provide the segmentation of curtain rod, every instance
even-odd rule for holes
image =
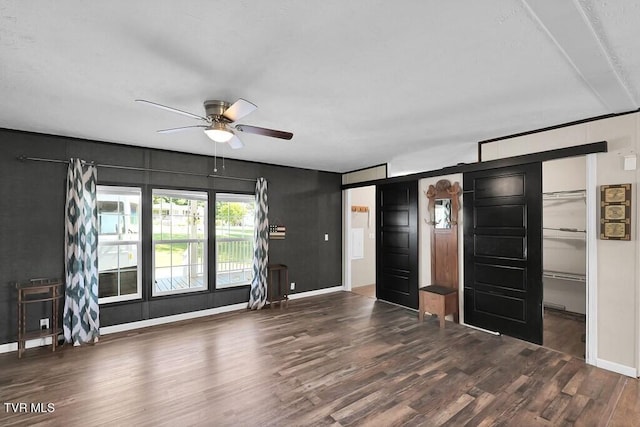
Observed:
[[[149,172],[153,172],[175,174],[195,176],[201,177],[227,179],[243,181],[256,182],[256,179],[228,176],[213,174],[200,174],[192,172],[167,170],[163,169],[158,169],[137,167],[105,164],[97,164],[92,162],[82,161],[85,163],[94,165],[98,167],[117,169]],[[69,164],[69,161],[56,159],[29,157],[23,155],[17,157],[18,160],[23,161],[36,161],[56,163]]]

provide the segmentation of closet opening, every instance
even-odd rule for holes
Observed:
[[[543,346],[585,359],[586,347],[587,289],[586,275],[587,263],[586,156],[582,156],[542,162],[543,186],[543,206],[542,210],[543,242]]]

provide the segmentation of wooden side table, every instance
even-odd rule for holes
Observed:
[[[29,282],[16,284],[18,295],[17,307],[18,323],[18,356],[20,359],[24,351],[27,340],[50,337],[52,338],[52,351],[56,350],[58,338],[60,332],[59,321],[59,303],[64,294],[63,291],[64,282],[59,279],[34,279]],[[49,318],[49,328],[31,331],[27,331],[26,324],[26,309],[29,304],[40,302],[51,302],[52,306],[51,316]]]
[[[270,304],[270,306],[273,310],[275,303],[279,302],[281,310],[284,304],[288,307],[288,293],[287,289],[288,279],[288,267],[283,264],[268,264],[267,268],[268,270],[268,279],[267,300]],[[274,283],[274,278],[277,277],[277,283]]]

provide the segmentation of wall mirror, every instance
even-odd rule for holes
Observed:
[[[450,229],[457,224],[458,208],[459,210],[458,196],[460,192],[459,182],[453,184],[448,180],[440,180],[435,185],[430,185],[425,194],[429,200],[428,205],[428,218],[424,221],[437,230],[446,230]]]
[[[451,198],[441,198],[435,200],[434,207],[434,227],[437,229],[446,229],[451,228]]]

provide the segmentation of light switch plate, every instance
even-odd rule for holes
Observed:
[[[636,164],[637,160],[635,155],[627,155],[625,156],[624,157],[624,170],[636,170]]]

